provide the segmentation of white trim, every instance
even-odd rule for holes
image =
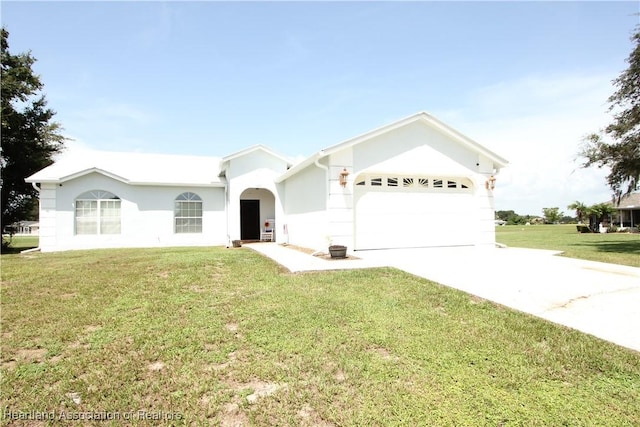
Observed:
[[[237,152],[231,154],[222,158],[221,160],[221,164],[229,161],[249,154],[256,151],[262,151],[284,162],[289,166],[292,165],[291,161],[287,158],[279,154],[267,147],[261,144],[257,144]]]

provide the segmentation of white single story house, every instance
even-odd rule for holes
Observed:
[[[19,221],[7,227],[16,235],[32,235],[37,236],[39,231],[39,225],[38,221]]]
[[[463,245],[495,245],[495,236],[493,191],[496,173],[509,162],[425,112],[421,112],[324,149],[296,164],[260,144],[222,158],[134,153],[92,152],[63,156],[52,165],[26,179],[40,191],[40,247],[42,251],[126,247],[231,245],[233,240],[258,240],[266,236],[280,243],[288,243],[315,249],[325,249],[330,243],[346,245],[350,250]]]

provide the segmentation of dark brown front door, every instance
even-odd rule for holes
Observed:
[[[260,236],[260,200],[240,200],[240,214],[241,236],[241,240],[259,240]]]

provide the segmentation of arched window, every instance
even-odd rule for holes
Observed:
[[[181,194],[175,199],[174,214],[174,229],[175,233],[202,233],[202,200],[196,193],[186,192]]]
[[[121,234],[121,201],[119,197],[107,191],[99,190],[93,190],[84,193],[77,197],[75,201],[75,230],[77,235],[90,234]]]

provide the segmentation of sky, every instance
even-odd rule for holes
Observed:
[[[520,214],[541,215],[543,207],[556,207],[570,215],[567,205],[576,200],[589,204],[611,200],[604,169],[582,168],[578,153],[584,137],[605,127],[611,120],[607,99],[616,90],[611,82],[625,70],[633,45],[630,38],[639,21],[640,2],[369,2],[292,2],[149,2],[56,2],[2,1],[0,8],[2,26],[8,30],[11,53],[31,51],[49,103],[68,138],[67,151],[87,149],[212,156],[222,157],[259,143],[297,161],[320,150],[421,111],[428,112],[511,162],[497,176],[495,198],[496,210],[512,210]]]

